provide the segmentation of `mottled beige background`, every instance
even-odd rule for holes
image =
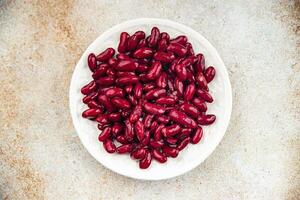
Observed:
[[[105,200],[114,199],[190,199],[195,200],[204,199],[223,200],[246,199],[270,199],[300,200],[300,4],[299,0],[291,1],[228,0],[214,1],[104,1],[62,0],[20,1],[0,0],[0,161],[0,199],[10,200],[15,199],[62,199],[71,200],[101,199]],[[151,17],[166,18],[183,23],[202,33],[218,50],[228,69],[233,89],[233,112],[229,128],[223,140],[214,153],[201,165],[187,174],[170,180],[155,182],[133,180],[114,173],[106,169],[90,156],[80,142],[72,125],[68,105],[68,92],[71,75],[77,61],[87,46],[98,36],[108,28],[123,21],[141,17]]]

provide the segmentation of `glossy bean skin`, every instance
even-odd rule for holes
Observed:
[[[106,140],[110,137],[111,133],[111,128],[109,127],[108,127],[104,128],[104,129],[101,133],[100,135],[99,133],[98,140],[102,142]]]
[[[136,99],[140,99],[142,97],[143,91],[143,85],[141,83],[137,83],[134,88],[133,90],[134,94],[134,96]]]
[[[183,35],[179,36],[169,41],[172,43],[178,43],[182,45],[186,45],[187,41],[188,40],[186,36]]]
[[[177,78],[181,81],[183,81],[187,79],[188,77],[187,69],[181,64],[178,64],[177,66],[176,64],[175,71],[177,75]]]
[[[161,134],[162,133],[164,137],[171,137],[177,134],[182,130],[180,126],[177,124],[172,124],[172,125],[165,127],[161,130]]]
[[[142,113],[142,107],[141,105],[137,105],[131,113],[129,119],[130,122],[133,123],[137,122],[140,117]]]
[[[100,106],[96,101],[92,100],[87,103],[87,104],[89,108],[98,108],[102,111],[100,112],[103,112],[103,107]]]
[[[128,109],[132,106],[130,104],[126,99],[118,97],[115,97],[111,99],[111,103],[117,107],[121,109]]]
[[[173,98],[171,97],[167,97],[168,96],[164,97],[161,97],[156,100],[157,105],[158,104],[171,106],[175,104],[176,102],[177,101]]]
[[[171,119],[167,116],[165,115],[161,115],[157,117],[156,120],[161,123],[163,124],[167,124],[170,120]]]
[[[142,73],[147,72],[149,67],[147,65],[143,64],[139,64],[136,70],[137,72]]]
[[[180,133],[179,138],[183,139],[190,136],[190,135],[192,131],[192,129],[188,128],[183,128],[181,132]]]
[[[97,109],[92,108],[90,109],[85,110],[82,114],[82,117],[87,118],[93,119],[95,118],[100,114],[102,114],[102,111],[101,110],[96,108]]]
[[[112,48],[107,48],[107,49],[103,51],[103,52],[96,56],[97,60],[98,61],[103,62],[107,61],[115,54],[115,50]]]
[[[153,158],[159,162],[161,163],[165,163],[167,161],[167,157],[162,154],[159,150],[155,149],[152,151]]]
[[[103,142],[103,145],[105,149],[108,153],[114,153],[116,151],[116,147],[114,143],[113,144],[112,140],[108,139],[107,140]]]
[[[113,135],[116,137],[122,133],[123,129],[122,125],[120,123],[116,122],[115,122],[111,129],[112,136]]]
[[[192,83],[190,83],[186,88],[184,94],[184,98],[187,102],[188,101],[192,100],[196,91],[196,88],[194,84]]]
[[[159,148],[163,146],[164,145],[164,141],[162,140],[150,140],[150,145],[151,147],[157,149],[155,148]]]
[[[96,119],[97,122],[102,126],[109,124],[108,115],[106,114],[100,114],[102,115],[98,115],[98,117]]]
[[[117,63],[117,59],[113,58],[110,58],[108,61],[109,66],[114,67]]]
[[[92,81],[88,83],[88,84],[81,88],[81,93],[85,95],[87,95],[96,90],[97,89],[97,85],[96,85],[95,81]]]
[[[127,94],[131,94],[133,90],[133,85],[126,85],[125,87],[125,91]]]
[[[155,88],[157,86],[152,82],[150,83],[148,83],[144,84],[143,91],[147,92]]]
[[[145,38],[145,33],[142,31],[138,31],[136,32],[131,36],[129,38],[127,42],[127,49],[128,51],[132,51],[135,50],[140,41],[141,40]]]
[[[116,70],[121,71],[133,71],[137,69],[138,65],[137,63],[136,63],[132,60],[127,59],[125,60],[120,60],[114,67]]]
[[[211,114],[207,114],[209,115],[200,115],[197,120],[197,122],[201,125],[209,125],[215,122],[216,118],[216,116]]]
[[[145,158],[146,154],[146,150],[144,148],[140,148],[136,150],[131,153],[131,157],[134,159],[138,159],[139,160]]]
[[[203,74],[204,73],[198,72],[200,73],[197,73],[196,77],[195,77],[198,84],[200,88],[206,91],[208,91],[207,81],[206,80]]]
[[[114,81],[114,78],[112,77],[100,77],[97,81],[96,79],[96,83],[101,86],[109,86],[113,85]]]
[[[107,76],[112,77],[114,78],[116,74],[116,72],[113,68],[109,68],[108,70],[107,68],[106,74]]]
[[[174,87],[176,90],[179,96],[183,96],[184,90],[184,86],[183,82],[178,79],[177,77],[174,82]]]
[[[115,82],[117,85],[129,85],[136,84],[139,80],[137,76],[133,75],[131,76],[126,76],[117,78]]]
[[[152,114],[164,114],[165,110],[165,108],[161,106],[151,103],[145,103],[144,105],[144,109],[145,109],[147,113]]]
[[[160,76],[156,79],[156,83],[157,87],[162,88],[166,88],[167,84],[168,78],[167,74],[164,72],[162,72]]]
[[[122,144],[127,144],[127,141],[124,135],[118,135],[116,138],[117,141]]]
[[[186,45],[187,51],[187,55],[190,56],[195,54],[191,43],[187,42]]]
[[[193,104],[197,107],[200,112],[206,112],[207,110],[207,106],[204,100],[203,100],[199,98],[194,98],[192,101]]]
[[[121,113],[122,118],[125,119],[129,116],[130,116],[130,110],[122,110]]]
[[[144,120],[143,121],[145,128],[149,128],[151,125],[152,121],[154,117],[154,115],[148,114],[144,117]]]
[[[145,157],[139,161],[139,167],[142,169],[146,169],[150,166],[152,159],[151,153],[147,151]]]
[[[131,57],[128,55],[124,53],[120,53],[116,55],[117,60],[131,60]]]
[[[109,121],[113,122],[117,122],[121,120],[121,114],[119,113],[111,113],[107,115],[109,116],[108,117]]]
[[[99,95],[98,98],[98,100],[105,108],[106,109],[111,112],[115,110],[115,108],[111,103],[111,102],[106,95]]]
[[[109,67],[109,65],[105,63],[101,63],[103,64],[100,64],[98,69],[95,70],[92,76],[94,80],[96,80],[100,77],[105,75],[107,70]]]
[[[138,103],[137,99],[134,99],[136,98],[132,95],[128,95],[127,98],[131,105],[132,104],[134,106],[136,106]]]
[[[188,128],[196,128],[197,126],[196,122],[191,118],[187,116],[187,115],[182,112],[175,109],[174,109],[170,111],[168,115],[170,118],[172,120],[178,123],[179,124],[184,126]]]
[[[207,68],[204,73],[205,78],[207,82],[208,83],[209,83],[214,79],[216,71],[215,73],[215,71],[214,67],[211,66]]]
[[[205,59],[203,55],[204,54],[197,54],[196,56],[198,59],[194,66],[195,67],[195,71],[199,73],[201,73],[199,72],[203,73],[205,69]]]
[[[166,146],[162,147],[162,150],[164,154],[170,157],[174,157],[173,158],[177,157],[179,152],[177,148],[167,147],[169,146]]]
[[[168,42],[170,41],[170,36],[167,32],[163,32],[160,34],[160,38],[161,40],[164,39]]]
[[[124,97],[125,95],[125,93],[123,89],[121,88],[111,88],[107,90],[105,94],[106,96],[110,98],[117,97]]]
[[[93,100],[97,97],[98,93],[97,92],[93,92],[89,94],[83,98],[83,103],[87,104],[88,103],[92,100]]]
[[[190,141],[191,141],[192,144],[196,144],[199,143],[199,142],[201,139],[203,135],[203,129],[200,127],[198,127],[195,132],[193,136]]]
[[[151,66],[146,76],[147,79],[152,80],[156,79],[161,74],[162,68],[162,64],[158,61],[154,61]]]
[[[171,52],[172,52],[178,56],[182,57],[186,55],[187,51],[187,49],[182,45],[178,43],[172,43],[172,42],[168,45],[167,50]]]
[[[163,39],[159,40],[158,44],[157,51],[162,51],[160,52],[166,51],[168,44],[168,43],[166,39]]]
[[[152,57],[153,53],[153,52],[152,48],[147,47],[143,47],[138,49],[133,53],[133,56],[136,58],[140,58],[140,59],[144,58],[148,58]]]
[[[140,142],[142,142],[143,138],[144,140],[145,134],[144,129],[144,125],[141,121],[137,121],[135,124],[135,132],[137,137]]]
[[[182,103],[180,106],[180,109],[185,113],[190,116],[194,118],[197,118],[200,114],[200,113],[197,108],[197,107],[194,106],[194,105],[184,102],[186,103]]]
[[[128,121],[130,120],[125,120],[124,125],[125,123],[125,133],[124,135],[127,141],[132,141],[134,137],[134,131],[133,124]]]
[[[177,147],[178,150],[180,151],[184,149],[189,143],[191,139],[189,138],[191,137],[187,137],[181,141]]]
[[[154,57],[155,60],[165,63],[171,63],[175,58],[174,54],[170,52],[166,52],[158,51],[160,52],[156,52],[153,57]]]
[[[118,52],[123,53],[127,51],[127,43],[129,36],[130,35],[126,32],[122,32],[120,35],[120,41],[118,47]]]
[[[132,150],[132,145],[130,144],[124,144],[122,145],[117,148],[116,147],[116,152],[120,154],[130,153]]]
[[[150,132],[154,132],[157,128],[159,124],[158,123],[157,121],[153,121],[150,126],[149,128]]]
[[[198,96],[199,97],[205,101],[209,103],[212,103],[213,101],[213,99],[211,95],[207,92],[203,90],[198,89],[196,92],[196,93]]]
[[[144,99],[149,100],[155,99],[166,95],[166,90],[164,89],[153,89],[151,90],[145,94]]]
[[[141,143],[143,146],[147,146],[150,141],[150,131],[145,131],[144,134],[144,138],[141,142]]]
[[[160,32],[158,28],[157,27],[153,27],[151,31],[151,35],[150,35],[148,43],[149,47],[155,47],[157,44],[160,37]]]
[[[94,72],[97,67],[97,60],[95,54],[91,53],[90,53],[87,59],[88,63],[88,66],[91,71]]]
[[[144,47],[148,46],[147,45],[147,43],[146,39],[141,39],[143,40],[140,40],[137,46],[137,49]]]

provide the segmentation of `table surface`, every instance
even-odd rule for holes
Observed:
[[[243,1],[239,0],[221,1],[92,1],[75,0],[36,1],[0,0],[0,111],[0,199],[79,199],[83,200],[88,199],[201,199],[280,199],[293,200],[300,199],[300,1]],[[70,79],[76,63],[87,46],[98,36],[112,26],[124,21],[141,17],[153,17],[170,19],[188,25],[203,35],[216,47],[228,69],[233,91],[233,107],[231,121],[225,136],[221,143],[210,157],[193,171],[176,178],[156,182],[135,180],[121,176],[105,168],[90,156],[81,143],[72,125],[68,104],[68,94]]]

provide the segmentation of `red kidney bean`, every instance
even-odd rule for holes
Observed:
[[[170,40],[171,43],[178,43],[182,45],[186,45],[187,41],[188,40],[186,36],[182,35],[179,36],[178,36],[174,39]]]
[[[172,52],[177,55],[181,57],[185,56],[187,52],[187,49],[182,45],[178,43],[172,43],[172,42],[168,45],[167,50],[171,52]]]
[[[130,35],[126,32],[122,32],[120,35],[120,41],[118,47],[118,51],[121,53],[123,53],[127,51],[127,43],[129,36]]]
[[[168,87],[168,90],[169,88],[170,92],[172,92],[176,89],[174,87],[174,83],[169,77],[167,83]]]
[[[125,54],[126,53],[120,53],[116,55],[117,60],[132,60],[130,56]]]
[[[98,117],[96,119],[97,122],[103,126],[109,123],[108,116],[107,114],[100,114],[102,115],[98,115]]]
[[[168,78],[166,73],[164,72],[162,72],[160,76],[156,79],[156,85],[160,88],[165,88],[167,85]]]
[[[100,109],[96,109],[93,108],[85,110],[82,114],[82,117],[87,118],[93,119],[97,117],[98,115],[102,113]]]
[[[109,127],[108,127],[104,128],[104,129],[100,135],[99,133],[98,140],[102,142],[106,140],[110,137],[111,133],[111,128]]]
[[[146,114],[146,115],[143,120],[144,126],[145,128],[149,128],[151,125],[152,121],[154,117],[154,115]]]
[[[211,66],[207,68],[204,73],[205,78],[208,84],[210,82],[214,79],[215,75],[215,72],[216,74],[214,67]]]
[[[122,110],[121,113],[122,118],[127,119],[125,118],[129,117],[130,113],[130,110]]]
[[[192,131],[192,129],[188,128],[183,128],[179,136],[182,140],[183,139],[190,136],[190,135]]]
[[[98,69],[94,71],[93,75],[92,76],[94,80],[96,80],[100,77],[106,74],[107,68],[108,70],[109,65],[105,63],[101,63],[103,64],[100,64]]]
[[[97,108],[101,110],[101,112],[103,112],[103,108],[99,105],[98,104],[96,101],[92,100],[87,103],[87,104],[89,108]]]
[[[160,52],[156,52],[153,57],[154,57],[155,60],[160,61],[164,63],[168,63],[172,62],[175,58],[174,54],[170,52],[166,52],[158,51]]]
[[[145,35],[146,34],[142,31],[139,31],[137,32],[131,36],[129,38],[127,42],[127,50],[131,51],[135,50],[140,41],[140,40],[144,39]]]
[[[142,73],[147,72],[149,67],[147,65],[143,64],[139,64],[139,65],[136,70],[137,72]]]
[[[188,57],[181,62],[181,63],[184,67],[188,67],[188,66],[192,65],[198,61],[198,58],[195,56],[190,56]]]
[[[110,112],[114,111],[115,109],[113,105],[112,105],[110,100],[108,99],[106,95],[99,95],[98,97],[98,101]]]
[[[157,121],[153,121],[149,128],[150,132],[154,132],[155,130],[158,126],[158,122]]]
[[[145,135],[143,140],[141,142],[142,145],[147,146],[150,140],[150,131],[145,131],[144,135]]]
[[[163,153],[168,156],[171,157],[175,158],[176,157],[177,157],[179,152],[177,148],[167,147],[169,146],[163,146],[162,149]]]
[[[169,34],[165,32],[163,32],[160,34],[160,38],[161,40],[164,39],[168,42],[169,42],[170,38]]]
[[[162,51],[160,52],[166,51],[168,44],[167,40],[166,39],[163,39],[159,40],[157,47],[158,45],[157,50],[158,51]]]
[[[153,89],[151,90],[145,94],[144,99],[149,100],[155,99],[163,96],[166,95],[166,90],[164,89]]]
[[[117,107],[121,109],[128,109],[132,106],[130,104],[126,99],[118,97],[115,97],[111,99],[111,103]]]
[[[188,57],[189,56],[194,55],[194,51],[191,43],[187,42],[186,44],[187,52]]]
[[[139,167],[142,169],[146,169],[150,166],[152,159],[151,153],[147,151],[145,157],[146,158],[141,159],[139,162]]]
[[[177,102],[176,101],[174,98],[170,97],[166,97],[168,96],[164,97],[161,97],[155,101],[157,104],[168,105],[173,105]]]
[[[146,39],[141,39],[143,40],[140,40],[136,48],[138,49],[144,47],[148,46],[147,45],[147,43]]]
[[[196,91],[196,88],[194,84],[192,83],[188,85],[185,90],[184,94],[184,98],[187,102],[188,101],[192,100]]]
[[[139,64],[134,62],[134,61],[128,59],[126,60],[121,60],[118,62],[119,63],[115,65],[114,68],[119,71],[133,71],[137,69],[138,65]]]
[[[135,106],[139,103],[138,102],[134,97],[135,96],[129,95],[127,97],[130,103],[134,106]]]
[[[107,140],[103,142],[103,145],[105,149],[108,153],[114,153],[116,151],[116,147],[112,140],[108,139]]]
[[[187,79],[189,83],[194,83],[195,81],[195,79],[193,73],[191,72],[192,71],[187,68],[186,70],[187,72]]]
[[[107,48],[107,49],[98,55],[96,56],[97,60],[97,61],[104,62],[110,59],[115,54],[115,50],[112,48]]]
[[[109,126],[109,124],[103,124],[105,125],[99,124],[97,126],[99,130],[103,131],[104,129],[105,128]]]
[[[116,138],[117,141],[122,144],[127,144],[127,141],[125,137],[123,136],[125,135],[118,135]]]
[[[154,149],[152,153],[154,159],[161,163],[165,163],[167,161],[167,157],[162,154],[159,150]]]
[[[155,88],[157,86],[152,82],[150,83],[145,83],[144,86],[143,90],[146,92],[147,92]]]
[[[96,90],[94,89],[97,89],[97,86],[95,82],[96,81],[92,81],[86,85],[83,87],[82,86],[81,92],[82,94],[87,95]]]
[[[196,118],[198,117],[200,113],[197,108],[198,107],[196,107],[191,104],[188,103],[184,103],[180,105],[180,109],[186,113],[186,114],[192,116],[190,117]]]
[[[198,98],[194,98],[192,101],[193,104],[198,108],[200,112],[206,112],[207,110],[207,106],[204,100]]]
[[[135,132],[137,137],[140,142],[144,139],[145,136],[144,127],[143,123],[141,121],[137,121],[135,124]]]
[[[210,125],[210,124],[214,123],[215,119],[216,121],[216,116],[211,114],[207,114],[209,115],[200,115],[197,120],[200,125]]]
[[[155,148],[159,148],[163,146],[164,145],[164,141],[162,140],[156,141],[158,140],[150,140],[150,143],[149,143],[151,147],[157,149]]]
[[[91,53],[88,55],[88,60],[87,58],[88,62],[88,66],[91,71],[94,72],[97,67],[97,62],[95,54]]]
[[[165,127],[161,130],[161,134],[162,133],[164,137],[171,137],[177,134],[182,130],[180,126],[176,124],[172,124],[172,125]]]
[[[188,128],[196,128],[197,126],[196,122],[191,118],[187,116],[187,115],[182,112],[179,111],[175,109],[174,109],[170,111],[168,115],[169,115],[170,119],[177,123],[182,125]]]
[[[131,85],[126,85],[125,87],[125,91],[127,94],[131,94],[133,90],[133,86]]]
[[[190,141],[191,141],[191,143],[195,144],[199,143],[199,142],[201,139],[203,135],[203,129],[200,127],[198,127],[195,132],[193,136]]]
[[[111,131],[114,137],[115,136],[116,137],[122,133],[123,129],[122,125],[118,122],[115,122],[112,127],[111,130]]]
[[[107,68],[106,74],[110,77],[115,77],[115,75],[116,73],[114,69],[110,68],[108,70]]]
[[[138,121],[141,116],[142,112],[142,107],[141,105],[137,105],[131,113],[129,119],[129,121],[132,123],[136,123],[134,122]]]
[[[169,117],[164,115],[161,115],[157,117],[156,120],[161,123],[163,124],[167,124],[170,120],[170,118]]]
[[[134,92],[134,96],[136,99],[140,99],[142,96],[143,91],[143,87],[141,83],[137,83],[134,88],[133,90]]]
[[[108,60],[108,64],[112,67],[114,67],[117,63],[118,62],[117,59],[113,58],[111,58]]]
[[[114,122],[120,121],[121,119],[121,114],[119,113],[111,113],[107,115],[109,116],[108,117],[109,121]]]
[[[130,144],[124,144],[122,145],[117,148],[116,147],[116,152],[120,154],[129,153],[132,151],[132,145]]]
[[[212,103],[213,102],[213,98],[212,97],[208,92],[198,89],[196,92],[197,95],[202,99],[207,102]]]
[[[92,100],[94,100],[97,96],[98,94],[95,92],[93,92],[83,98],[83,103],[87,104],[88,103]]]
[[[107,90],[105,94],[106,94],[106,96],[110,98],[115,97],[124,97],[125,95],[125,93],[122,88],[111,88]]]
[[[152,80],[157,79],[155,78],[159,77],[160,74],[162,70],[162,66],[160,62],[158,61],[154,61],[151,66],[146,76],[147,79]]]
[[[125,133],[124,135],[127,141],[132,141],[134,136],[134,131],[133,124],[132,124],[127,120],[125,120]]]
[[[187,79],[187,71],[185,67],[181,64],[178,64],[177,66],[176,64],[175,71],[177,75],[177,78],[181,81],[183,81]]]
[[[155,47],[157,44],[160,36],[160,32],[158,28],[157,27],[153,27],[151,31],[151,35],[150,35],[148,43],[149,47]]]
[[[96,79],[96,83],[100,85],[101,86],[108,86],[113,85],[114,81],[114,78],[112,77],[100,77],[97,81]]]
[[[190,137],[187,137],[181,141],[177,147],[178,150],[180,151],[184,149],[189,143],[190,141]]]
[[[162,137],[161,132],[162,128],[164,128],[164,124],[162,124],[158,125],[158,126],[154,132],[153,137],[155,138],[153,139],[157,141],[161,140]]]
[[[161,106],[159,106],[155,104],[149,103],[145,103],[144,105],[144,109],[147,110],[145,111],[151,114],[164,114],[165,110],[165,108]]]
[[[204,76],[201,72],[198,72],[195,78],[196,78],[196,80],[200,88],[205,90],[208,91],[208,88],[206,80]]]
[[[176,90],[179,96],[183,96],[184,88],[183,82],[181,81],[177,78],[175,78],[174,87]]]
[[[131,76],[126,76],[117,78],[115,82],[117,85],[129,85],[136,84],[138,81],[139,80],[137,76],[133,75]]]
[[[131,153],[131,157],[135,159],[139,159],[138,160],[145,158],[146,154],[146,150],[144,148],[140,148],[136,150]]]
[[[201,73],[204,72],[205,68],[205,59],[203,55],[204,54],[197,54],[196,56],[198,59],[196,63],[195,64],[195,71],[199,73],[200,71]]]
[[[138,49],[133,53],[133,57],[142,59],[143,58],[148,58],[152,57],[153,53],[153,50],[151,48],[147,47],[143,47],[139,49]]]

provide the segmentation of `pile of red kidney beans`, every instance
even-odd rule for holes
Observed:
[[[214,67],[205,67],[205,59],[201,53],[195,54],[192,45],[186,36],[182,35],[172,39],[168,33],[160,31],[157,27],[153,27],[149,36],[142,31],[137,31],[131,36],[126,32],[121,32],[117,55],[114,48],[108,48],[97,56],[93,53],[89,54],[87,63],[92,73],[92,81],[83,87],[81,91],[84,96],[83,101],[89,108],[82,113],[83,117],[97,122],[100,133],[98,140],[103,143],[104,148],[108,153],[129,154],[134,159],[139,160],[139,167],[145,169],[149,167],[153,158],[161,163],[165,163],[168,157],[175,158],[189,143],[196,144],[201,140],[203,133],[201,126],[213,124],[217,116],[210,114],[206,114],[208,104],[213,102],[213,98],[209,93],[208,83],[212,81],[216,73]]]

